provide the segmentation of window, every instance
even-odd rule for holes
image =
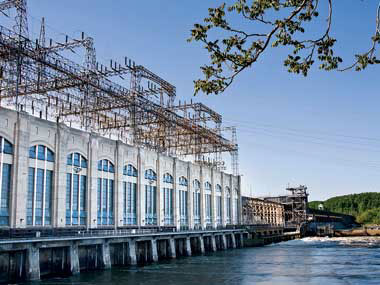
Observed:
[[[156,182],[157,178],[156,173],[151,169],[149,169],[145,171],[146,186],[145,184],[145,223],[148,225],[156,225],[157,223],[157,206],[156,208],[157,193]]]
[[[229,224],[231,223],[231,191],[229,187],[226,187],[226,208],[225,206],[226,210],[226,223]]]
[[[124,225],[136,225],[137,223],[136,207],[137,195],[136,197],[137,189],[137,183],[129,182],[123,182],[123,200],[124,208],[123,206]]]
[[[9,226],[9,201],[11,190],[11,176],[12,162],[13,146],[9,141],[2,137],[0,137],[0,227],[5,226]]]
[[[200,197],[201,199],[200,188],[201,184],[200,183],[198,180],[194,180],[193,183],[194,192],[193,193],[193,207],[194,223],[195,225],[199,225],[200,224],[201,216]]]
[[[187,219],[188,214],[187,212],[188,192],[185,190],[179,189],[179,201],[180,219],[180,225],[182,226],[186,226],[188,221],[188,217]]]
[[[216,203],[217,219],[217,223],[219,226],[222,222],[222,197],[220,196],[216,196]]]
[[[164,174],[163,178],[163,182],[166,183],[173,184],[173,179],[172,175],[169,174],[169,173],[165,173],[167,174]]]
[[[184,186],[188,186],[188,184],[187,179],[183,176],[182,175],[179,179],[179,185]]]
[[[173,216],[173,187],[172,185],[174,181],[172,175],[166,172],[163,176],[163,182],[164,188],[163,186],[164,215],[164,225],[172,225],[174,221]]]
[[[156,181],[157,179],[156,173],[151,169],[149,169],[145,171],[145,179],[149,180]]]
[[[123,171],[123,175],[125,175],[133,177],[137,177],[138,175],[137,169],[133,166],[134,165],[129,164],[125,166],[124,165]]]
[[[98,161],[98,167],[97,190],[97,224],[105,226],[112,225],[114,224],[114,165],[108,160],[105,159]]]
[[[137,181],[138,171],[133,165],[129,164],[123,167],[123,206],[123,225],[136,225],[137,223],[137,194]]]
[[[222,223],[222,196],[221,198],[222,192],[222,188],[218,183],[216,186],[215,200],[216,198],[216,221],[218,225],[221,225]]]
[[[211,225],[212,221],[212,213],[211,190],[212,185],[208,182],[206,182],[205,185],[205,219],[206,225]]]
[[[186,177],[182,176],[179,179],[178,193],[179,197],[179,208],[180,222],[180,226],[184,227],[187,226],[188,222],[188,188],[187,190],[188,183]]]
[[[240,222],[238,221],[239,217],[239,208],[238,210],[239,205],[238,201],[239,199],[238,194],[238,190],[236,189],[234,189],[234,206],[233,204],[234,208],[234,223],[238,224],[236,223]]]
[[[28,177],[27,206],[27,226],[51,226],[52,199],[54,166],[54,152],[47,147],[42,145],[31,146],[29,150],[29,172]],[[37,166],[38,159],[46,162],[42,168]]]
[[[111,173],[115,173],[114,166],[109,160],[106,159],[98,161],[98,171],[108,172]]]
[[[79,225],[86,225],[87,221],[86,192],[87,194],[87,161],[85,157],[78,153],[72,153],[67,156],[67,165],[69,166],[68,171],[66,175],[66,225],[78,226]]]
[[[149,225],[155,225],[157,224],[156,199],[156,186],[149,185],[145,185],[145,216],[146,224]]]
[[[13,154],[13,147],[11,143],[9,141],[2,137],[0,137],[1,148],[0,149],[0,153],[9,154]]]
[[[211,194],[205,194],[205,205],[206,211],[205,209],[206,215],[205,219],[206,225],[211,225],[212,219],[212,211],[211,198]]]
[[[164,204],[164,225],[172,225],[173,223],[173,189],[169,188],[163,188]]]

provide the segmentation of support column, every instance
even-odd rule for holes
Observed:
[[[12,167],[12,190],[10,193],[10,226],[12,227],[22,228],[26,227],[26,215],[27,193],[26,189],[28,189],[28,167],[29,153],[31,129],[29,116],[23,112],[18,112],[17,115],[16,129],[14,133],[14,159]]]
[[[64,227],[66,224],[66,196],[67,164],[68,146],[73,144],[73,138],[67,135],[67,127],[63,124],[58,124],[57,129],[55,151],[56,156],[55,163],[55,176],[54,180],[55,186],[52,191],[52,225],[55,227]]]
[[[80,273],[79,252],[78,245],[77,243],[73,243],[69,248],[69,257],[70,267],[70,271],[72,275],[75,275]]]
[[[200,249],[201,254],[204,254],[205,252],[204,244],[204,240],[202,236],[200,236],[198,237]]]
[[[175,244],[175,240],[174,238],[170,238],[169,241],[169,256],[174,259],[176,258],[176,251]]]
[[[163,191],[161,187],[162,174],[161,167],[162,163],[161,162],[161,158],[159,153],[157,153],[156,168],[157,181],[156,182],[156,205],[157,225],[158,227],[164,226],[164,206],[163,208],[164,202],[163,195]]]
[[[174,202],[173,207],[173,213],[174,225],[175,225],[177,230],[179,231],[180,229],[180,220],[179,201],[179,194],[177,184],[178,183],[177,178],[177,159],[175,158],[173,158],[173,177],[174,181],[173,186],[173,201],[171,202]]]
[[[128,263],[131,265],[137,265],[136,248],[136,242],[133,240],[129,241],[128,242]]]
[[[191,256],[192,255],[191,246],[191,242],[189,237],[187,237],[185,242],[185,246],[186,254],[187,256]]]
[[[138,147],[137,164],[138,173],[137,182],[137,193],[136,191],[137,197],[136,205],[137,221],[137,226],[140,227],[144,225],[145,225],[145,207],[144,209],[145,203],[145,192],[144,187],[142,184],[143,179],[144,175],[142,167],[141,153],[141,149],[139,148]]]
[[[128,242],[128,263],[131,265],[137,265],[136,248],[136,242],[133,240],[129,241]]]
[[[98,224],[97,209],[97,173],[98,155],[99,143],[97,138],[95,134],[91,134],[89,140],[89,146],[88,144],[89,152],[88,157],[89,161],[88,162],[89,166],[88,171],[88,183],[87,188],[88,192],[87,199],[87,209],[88,221],[87,228],[96,228]]]
[[[151,253],[153,262],[157,262],[158,260],[157,245],[157,241],[154,239],[152,239],[151,242]]]
[[[241,243],[241,247],[244,247],[244,235],[242,232],[240,235]]]
[[[116,173],[115,171],[114,192],[114,229],[116,230],[118,227],[123,226],[124,219],[123,218],[123,178],[122,180],[123,174],[123,166],[124,168],[123,154],[121,148],[121,143],[120,141],[116,141],[116,148],[115,167]]]
[[[26,280],[31,281],[40,279],[40,273],[39,248],[36,247],[32,245],[27,249],[26,254]]]
[[[236,242],[235,235],[233,232],[231,235],[232,248],[236,249]]]
[[[227,248],[226,235],[224,234],[221,235],[222,249],[226,250]]]
[[[194,191],[193,186],[191,168],[191,164],[192,163],[188,162],[187,169],[187,176],[188,184],[187,189],[188,201],[187,206],[188,204],[188,209],[187,213],[188,217],[188,223],[189,229],[194,229],[194,214],[193,210],[194,210],[193,204],[194,206],[193,195]]]
[[[211,247],[213,252],[216,252],[217,250],[216,242],[215,237],[214,235],[211,235]]]
[[[109,242],[108,241],[104,241],[102,244],[101,250],[103,267],[105,269],[110,269],[111,267],[110,250]]]

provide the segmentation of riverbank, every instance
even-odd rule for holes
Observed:
[[[355,237],[374,236],[380,236],[380,226],[362,226],[361,228],[357,228],[346,230],[335,230],[334,232],[334,236],[337,237]]]

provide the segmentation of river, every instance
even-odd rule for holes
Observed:
[[[43,280],[37,284],[104,284],[108,285],[125,284],[155,284],[164,285],[194,284],[198,285],[225,284],[320,284],[326,285],[335,284],[380,284],[380,238],[364,238],[307,238],[285,242],[257,248],[248,248],[216,252],[210,255],[179,259],[137,268],[114,268],[108,271],[98,271],[82,273],[80,275],[68,278]]]

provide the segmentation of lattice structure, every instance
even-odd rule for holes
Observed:
[[[190,157],[199,162],[210,161],[210,157],[216,157],[214,164],[222,152],[234,153],[237,149],[237,144],[221,136],[222,117],[202,103],[175,104],[176,88],[171,84],[141,65],[137,64],[129,58],[125,58],[123,64],[112,60],[106,65],[98,63],[93,39],[82,34],[80,39],[66,39],[62,42],[46,41],[44,18],[42,21],[39,39],[30,39],[28,31],[26,0],[0,1],[0,10],[4,15],[11,9],[15,9],[16,15],[14,26],[10,28],[0,25],[0,65],[1,71],[0,94],[0,105],[22,111],[26,111],[43,118],[119,139],[127,143],[147,148],[174,156]],[[73,51],[79,49],[84,50],[84,60],[79,63],[64,55],[69,51]]]
[[[287,226],[297,225],[301,224],[307,220],[307,207],[308,199],[307,186],[301,185],[297,187],[289,187],[285,189],[291,192],[291,194],[285,196],[271,197],[265,197],[264,200],[267,201],[271,201],[275,202],[280,203],[284,205],[285,213],[285,221]]]

